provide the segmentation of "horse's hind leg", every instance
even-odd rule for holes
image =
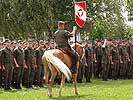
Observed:
[[[73,74],[73,79],[74,91],[76,95],[78,95],[77,84],[77,73],[75,74]]]
[[[45,67],[44,71],[45,69],[44,81],[45,79],[45,84],[48,85],[49,77],[50,71],[49,73],[50,70],[49,69]]]
[[[62,89],[65,82],[65,77],[63,73],[62,76],[61,83],[59,91],[59,96],[62,96]]]
[[[48,85],[48,82],[49,78],[50,70],[48,66],[48,63],[45,57],[43,57],[42,62],[43,60],[44,73],[44,78],[43,78],[45,82],[46,85]]]
[[[51,70],[51,76],[48,86],[48,96],[51,97],[52,97],[52,89],[56,75],[57,75],[57,71],[58,70],[55,69]],[[53,68],[54,68],[54,67],[53,66]]]

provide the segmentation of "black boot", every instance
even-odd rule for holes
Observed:
[[[10,86],[6,85],[4,88],[5,91],[11,91],[12,90]]]
[[[42,82],[38,82],[38,86],[41,88],[43,88],[44,87]]]
[[[76,74],[77,70],[77,65],[75,59],[73,59],[72,62],[71,70],[72,74]]]
[[[91,80],[89,79],[86,80],[87,83],[91,83]]]
[[[22,89],[19,82],[18,84],[17,82],[16,89]]]

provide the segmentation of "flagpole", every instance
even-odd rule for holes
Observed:
[[[75,1],[76,0],[73,0],[73,4]]]
[[[76,35],[76,31],[75,33],[75,37],[74,35],[75,39],[74,37],[75,48],[74,47],[75,50],[76,51],[76,39],[77,41]],[[75,0],[73,0],[74,8],[75,6]],[[77,53],[75,52],[75,54]]]
[[[74,42],[75,44],[75,48],[74,46],[75,52],[75,59],[77,59],[76,56],[77,58],[76,53],[76,43],[77,37],[76,36],[77,32],[77,28],[76,27],[75,36]],[[73,0],[74,8],[75,10],[75,0]],[[77,66],[77,62],[75,62],[75,66],[76,65],[75,67]]]

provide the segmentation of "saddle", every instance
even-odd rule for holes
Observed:
[[[65,54],[67,54],[72,60],[72,57],[70,53],[69,53],[67,49],[61,48],[57,48],[64,53]]]

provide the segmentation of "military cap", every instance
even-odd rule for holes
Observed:
[[[58,21],[58,25],[61,24],[65,24],[65,22],[63,21]]]
[[[110,38],[108,38],[108,41],[112,41],[112,39]]]
[[[28,42],[33,42],[33,40],[31,39],[29,39]]]
[[[42,40],[39,41],[40,44],[44,44],[44,41]]]
[[[16,41],[11,41],[10,44],[16,44]]]
[[[102,41],[99,39],[95,39],[95,41],[100,42]]]
[[[23,40],[18,40],[18,43],[21,43],[22,41]]]
[[[11,40],[7,39],[4,41],[5,43],[10,42],[10,41]]]
[[[89,40],[86,42],[89,44],[93,43]]]

